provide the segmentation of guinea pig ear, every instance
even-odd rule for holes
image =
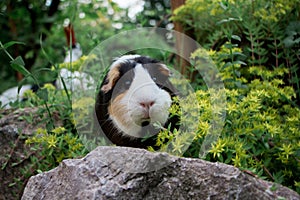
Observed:
[[[169,77],[172,75],[172,74],[169,68],[164,64],[159,64],[159,71],[163,74]]]
[[[115,67],[111,68],[107,75],[106,81],[107,83],[101,87],[101,92],[102,90],[105,94],[106,93],[112,89],[120,75],[119,68],[120,67]]]

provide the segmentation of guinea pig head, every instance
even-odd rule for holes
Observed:
[[[118,130],[118,131],[137,138],[154,135],[158,133],[159,130],[155,129],[153,125],[156,123],[163,125],[168,121],[169,111],[172,101],[171,96],[172,88],[169,88],[170,83],[168,79],[170,75],[170,70],[165,65],[147,57],[130,57],[130,59],[122,59],[118,63],[118,60],[112,65],[107,75],[105,82],[101,87],[101,91],[106,94],[111,94],[107,110],[110,119]]]

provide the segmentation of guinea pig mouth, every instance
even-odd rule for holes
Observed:
[[[141,126],[144,127],[149,125],[151,120],[149,119],[151,118],[143,118],[141,121]]]

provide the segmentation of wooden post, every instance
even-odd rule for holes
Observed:
[[[179,34],[175,32],[175,39],[176,39],[175,43],[175,47],[177,51],[178,54],[176,56],[177,63],[176,67],[179,69],[181,74],[191,79],[193,79],[193,70],[190,69],[191,63],[190,65],[189,60],[184,59],[186,58],[190,58],[191,53],[195,51],[197,47],[196,43],[192,42],[185,37],[186,36],[193,38],[193,32],[194,32],[192,28],[187,30],[182,24],[178,22],[174,22],[174,30],[183,34]],[[171,4],[172,14],[178,7],[183,6],[186,0],[171,0]],[[179,56],[183,54],[183,57]],[[184,34],[185,36],[181,35]]]

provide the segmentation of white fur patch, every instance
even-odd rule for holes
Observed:
[[[125,55],[115,59],[117,60],[113,62],[110,67],[110,70],[115,67],[119,65],[120,64],[124,63],[124,62],[132,60],[136,58],[141,57],[141,56],[136,54],[134,55]]]
[[[168,92],[164,90],[159,88],[152,79],[148,72],[141,64],[137,64],[134,70],[134,77],[130,86],[128,90],[122,99],[117,102],[111,103],[119,103],[123,105],[126,109],[126,111],[122,113],[117,113],[119,116],[109,115],[115,125],[122,131],[129,135],[137,137],[141,137],[139,133],[143,128],[141,125],[142,121],[148,116],[151,124],[158,122],[163,125],[165,124],[168,118],[169,114],[169,109],[171,105],[171,98]],[[141,105],[145,104],[151,104],[150,108],[146,108]]]

